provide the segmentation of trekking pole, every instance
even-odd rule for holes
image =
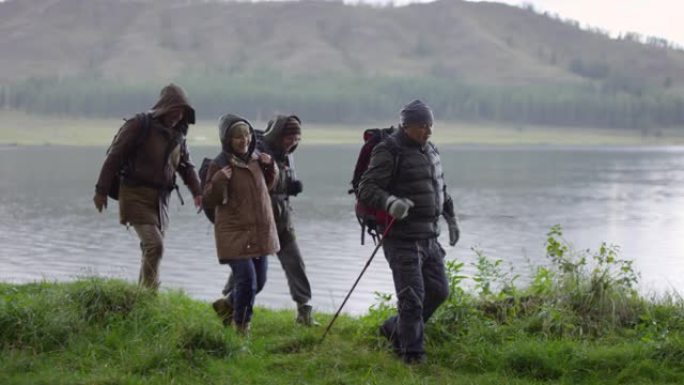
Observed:
[[[395,220],[396,219],[392,218],[391,219],[381,238],[361,272],[343,301],[341,305],[328,325],[319,343],[322,343],[330,330],[335,321],[338,317],[349,298],[365,272],[370,265],[374,257],[384,242],[385,238],[392,226]]]

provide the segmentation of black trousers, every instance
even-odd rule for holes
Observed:
[[[436,238],[416,241],[386,238],[383,245],[383,249],[387,260],[392,271],[398,304],[398,314],[386,320],[382,326],[384,332],[394,342],[397,353],[403,356],[421,356],[425,354],[424,345],[424,325],[436,310],[447,298],[449,294],[449,288],[444,265],[445,252]]]

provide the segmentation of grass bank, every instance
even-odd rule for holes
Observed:
[[[123,281],[89,278],[70,283],[0,284],[0,384],[464,384],[680,384],[684,374],[684,306],[680,297],[645,298],[634,290],[638,278],[629,261],[621,260],[614,246],[602,245],[595,251],[575,251],[563,238],[559,227],[549,231],[546,249],[549,264],[536,268],[532,281],[523,287],[516,286],[517,276],[500,261],[478,253],[475,274],[467,278],[460,273],[463,265],[453,260],[447,264],[452,295],[426,326],[428,363],[409,367],[393,357],[386,342],[375,333],[379,322],[394,310],[391,295],[379,295],[379,302],[360,318],[341,317],[324,343],[318,344],[322,328],[305,329],[294,325],[292,312],[257,309],[251,335],[245,338],[223,327],[208,303],[194,300],[179,292],[162,292],[158,296]],[[331,315],[318,314],[320,321],[329,322]]]
[[[458,144],[505,145],[619,145],[627,146],[650,145],[684,145],[684,128],[661,128],[648,130],[535,126],[515,125],[475,124],[448,122],[438,122],[435,131],[434,142],[440,145]],[[62,145],[107,146],[122,123],[123,119],[95,119],[29,115],[15,111],[0,111],[0,145]],[[378,126],[378,124],[352,126],[348,125],[325,125],[312,123],[304,125],[304,144],[360,144],[363,128]],[[217,145],[217,134],[216,121],[202,120],[190,129],[189,140],[190,145]],[[253,122],[258,129],[266,126],[264,122]],[[388,125],[394,122],[384,122],[379,125]]]

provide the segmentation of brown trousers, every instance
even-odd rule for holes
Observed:
[[[158,274],[160,262],[163,255],[163,244],[164,232],[155,225],[133,225],[134,228],[140,240],[140,245],[142,253],[142,257],[139,278],[139,285],[155,290],[157,290],[160,284]]]

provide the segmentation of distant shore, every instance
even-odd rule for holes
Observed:
[[[518,125],[508,125],[497,123],[481,123],[441,122],[437,121],[433,141],[439,145],[557,145],[590,146],[597,145],[620,146],[637,146],[684,145],[684,127],[664,128],[653,128],[641,130],[625,129],[570,127],[553,127]],[[70,145],[77,146],[107,146],[124,119],[84,118],[49,116],[36,116],[14,111],[0,111],[0,146]],[[365,128],[391,125],[394,122],[362,124],[329,124],[307,123],[304,116],[303,143],[327,145],[344,144],[360,144],[362,140],[362,133]],[[190,145],[203,146],[215,145],[218,141],[216,123],[211,120],[200,120],[197,125],[191,126],[188,137]],[[265,122],[253,122],[256,128],[265,128]]]

